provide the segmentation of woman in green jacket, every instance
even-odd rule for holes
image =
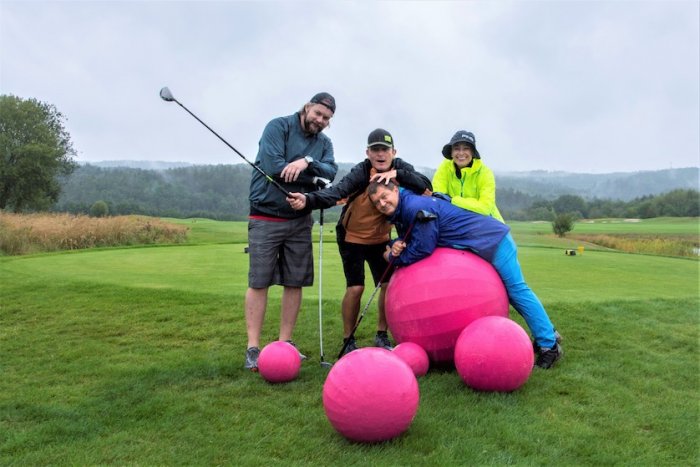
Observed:
[[[443,156],[447,159],[439,165],[433,178],[432,183],[434,192],[443,193],[451,197],[452,204],[468,210],[495,218],[504,223],[504,221],[496,205],[496,185],[493,173],[481,160],[480,155],[475,145],[475,136],[471,132],[460,130],[452,138],[442,149]]]

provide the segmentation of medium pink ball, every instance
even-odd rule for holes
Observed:
[[[263,348],[259,355],[258,362],[258,370],[261,376],[267,381],[271,383],[279,383],[292,381],[298,376],[301,365],[301,359],[298,351],[295,347],[288,343],[283,341],[276,341],[270,343]]]
[[[437,248],[431,255],[411,265],[397,269],[389,282],[386,297],[386,317],[391,333],[398,343],[409,341],[419,344],[427,353],[431,361],[437,363],[452,363],[456,341],[463,329],[473,321],[485,316],[508,316],[509,303],[505,288],[498,274],[491,264],[470,252],[448,248]]]
[[[534,356],[532,344],[528,335],[524,329],[515,322],[507,318],[492,316],[476,320],[464,329],[460,335],[457,342],[454,359],[456,368],[464,383],[476,390],[485,391],[511,392],[519,388],[529,379],[534,363]]]
[[[418,344],[411,342],[404,342],[394,347],[393,352],[396,355],[409,365],[416,377],[424,376],[427,372],[429,368],[429,358],[425,350]]]
[[[409,366],[390,351],[381,348],[365,347],[347,354],[332,367],[323,386],[323,402],[325,413],[331,424],[340,434],[352,441],[365,442],[378,442],[391,439],[403,433],[410,425],[417,411],[419,400],[419,390],[417,380]]]

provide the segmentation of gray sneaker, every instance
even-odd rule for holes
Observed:
[[[345,348],[341,356],[341,357],[353,351],[358,349],[355,338],[351,338],[344,338],[343,340],[343,344]],[[347,346],[346,344],[347,341]]]
[[[258,371],[258,358],[261,350],[257,347],[251,347],[246,350],[246,354],[244,368],[256,372]]]
[[[378,331],[375,337],[374,342],[374,346],[383,348],[389,350],[393,350],[393,346],[390,340],[386,331]]]
[[[298,349],[295,343],[291,340],[287,340],[286,342],[290,344],[296,348],[302,361],[303,360],[307,359],[307,356],[301,353]]]

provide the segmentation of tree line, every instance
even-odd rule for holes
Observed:
[[[76,154],[69,135],[64,126],[64,116],[52,105],[33,99],[24,99],[10,95],[0,95],[0,209],[15,212],[52,211],[100,215],[141,214],[162,217],[203,217],[221,220],[246,220],[249,207],[248,198],[251,170],[246,164],[206,166],[192,166],[162,170],[149,170],[123,167],[103,168],[89,165],[79,166],[74,159]],[[697,188],[698,168],[683,169],[620,175],[564,174],[541,172],[527,176],[496,176],[498,206],[506,219],[551,221],[559,214],[569,214],[574,218],[686,216],[695,217],[700,215],[700,198]],[[632,199],[584,198],[580,193],[611,194],[610,187],[625,187],[625,192],[650,193]],[[339,164],[338,181],[352,168],[353,164]],[[339,208],[328,209],[328,221],[337,220]],[[434,170],[423,169],[423,173],[431,179]],[[659,192],[668,185],[677,188]]]
[[[141,214],[159,217],[174,217],[179,218],[200,217],[221,220],[242,220],[247,217],[249,205],[248,198],[251,170],[248,165],[226,165],[196,166],[159,171],[128,168],[101,168],[85,164],[62,180],[62,195],[54,207],[54,211],[89,214],[93,204],[99,201],[106,203],[108,213],[112,215]]]
[[[554,199],[547,199],[510,189],[497,190],[497,200],[499,208],[506,219],[517,220],[540,220],[551,221],[559,214],[570,214],[576,219],[619,218],[687,217],[700,217],[700,191],[689,189],[677,189],[658,195],[646,195],[627,201],[595,198],[587,200],[580,196],[567,194],[561,195]]]
[[[200,217],[222,220],[246,220],[249,207],[248,198],[251,170],[246,164],[194,166],[169,169],[161,171],[120,167],[106,168],[84,165],[62,180],[62,193],[53,210],[63,212],[89,214],[97,201],[106,203],[108,213],[113,215],[134,214],[179,218]],[[552,199],[509,188],[497,188],[497,199],[499,208],[507,220],[537,220],[552,221],[558,213],[570,213],[576,218],[593,218],[614,217],[618,218],[683,217],[700,217],[700,195],[697,190],[677,189],[664,194],[643,196],[629,201],[602,199],[587,200],[577,195],[564,194]],[[341,179],[352,165],[342,164],[336,179]],[[337,209],[329,211],[328,220],[337,220]]]

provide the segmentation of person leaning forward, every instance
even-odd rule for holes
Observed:
[[[391,226],[380,212],[375,209],[367,195],[367,188],[372,180],[386,183],[392,180],[412,191],[421,194],[432,189],[429,179],[416,171],[412,165],[396,157],[395,141],[388,131],[379,128],[369,133],[365,160],[357,165],[333,187],[306,194],[292,193],[288,201],[294,209],[322,209],[331,207],[348,197],[336,228],[337,241],[346,280],[346,290],[342,303],[342,311],[344,330],[344,348],[347,353],[357,348],[352,331],[358,318],[365,281],[365,261],[369,266],[376,287],[382,281],[378,302],[378,322],[374,345],[391,349],[392,344],[388,337],[384,303],[386,287],[391,275],[382,256],[390,236]]]
[[[401,266],[412,264],[430,255],[438,247],[447,247],[462,250],[469,250],[491,264],[499,275],[505,287],[511,305],[524,319],[534,339],[534,350],[537,355],[536,366],[546,369],[551,368],[563,354],[559,336],[541,302],[526,283],[517,258],[517,248],[507,225],[491,217],[460,208],[443,199],[425,196],[418,196],[393,184],[373,183],[368,188],[369,196],[376,208],[394,224],[400,237],[404,239],[409,227],[413,224],[410,241],[395,240],[385,254],[386,261]],[[414,221],[421,210],[430,215],[433,221],[423,223]]]
[[[302,299],[302,287],[313,285],[314,276],[311,234],[313,220],[309,210],[295,210],[290,207],[284,194],[257,171],[253,171],[250,186],[250,211],[248,228],[249,258],[248,287],[245,298],[245,313],[248,341],[244,367],[257,372],[257,362],[260,349],[260,340],[267,304],[268,290],[271,285],[283,285],[279,340],[291,342]],[[331,140],[321,132],[328,126],[336,110],[335,99],[330,94],[323,92],[315,95],[297,113],[271,120],[264,129],[255,163],[267,174],[276,179],[286,191],[314,191],[322,178],[332,182],[337,172]]]

